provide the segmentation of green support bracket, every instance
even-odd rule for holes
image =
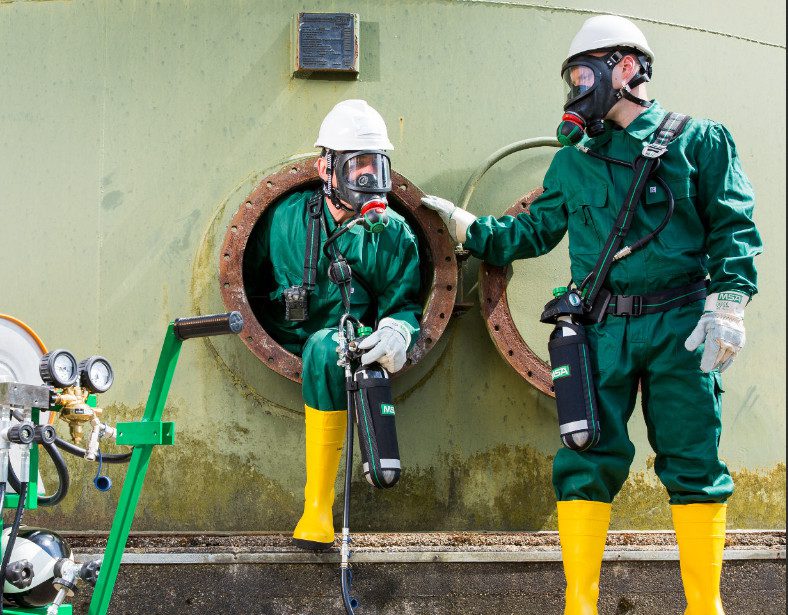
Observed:
[[[116,442],[119,445],[135,446],[150,445],[173,445],[175,437],[175,422],[169,422],[154,421],[146,422],[142,421],[140,422],[129,422],[117,423],[116,427],[117,431]]]
[[[121,423],[117,427],[124,432],[127,444],[138,438],[147,443],[139,444],[135,443],[108,540],[99,575],[88,610],[88,615],[106,615],[139,498],[147,471],[153,446],[160,444],[172,444],[174,439],[174,423],[161,423],[161,418],[183,341],[175,335],[174,323],[170,323],[164,341],[142,420],[137,423]],[[117,442],[122,443],[123,438],[118,438]]]

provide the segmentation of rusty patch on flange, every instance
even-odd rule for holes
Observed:
[[[277,172],[264,178],[239,208],[232,218],[221,249],[219,277],[223,302],[228,310],[239,310],[243,316],[245,325],[241,339],[263,363],[278,373],[295,382],[301,382],[302,363],[300,358],[281,347],[262,327],[251,310],[244,289],[242,272],[243,254],[249,235],[260,216],[283,196],[293,191],[306,188],[311,184],[318,186],[320,179],[314,166],[316,156],[287,165]],[[419,361],[437,342],[445,330],[452,312],[457,290],[457,267],[453,245],[438,215],[420,204],[420,199],[425,194],[403,176],[392,171],[393,190],[389,195],[390,205],[408,220],[420,243],[420,253],[428,258],[421,266],[432,266],[431,285],[426,296],[419,337],[410,352],[403,373]]]
[[[512,273],[512,266],[498,267],[483,263],[479,271],[479,287],[481,310],[490,335],[501,356],[524,378],[542,392],[554,397],[549,365],[535,354],[525,342],[519,332],[512,317],[506,294],[507,285]],[[531,204],[543,192],[543,188],[538,188],[521,197],[516,203],[506,210],[505,215],[515,216],[521,213],[528,212]]]

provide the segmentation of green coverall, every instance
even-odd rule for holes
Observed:
[[[288,195],[266,212],[251,233],[245,250],[243,266],[244,285],[253,310],[264,329],[287,350],[302,357],[303,396],[306,405],[322,411],[345,410],[347,405],[343,369],[337,365],[337,325],[344,311],[338,286],[328,279],[327,272],[330,261],[321,251],[327,235],[321,232],[321,250],[315,289],[309,294],[309,313],[306,322],[286,321],[283,294],[284,289],[303,283],[304,261],[307,238],[307,202],[315,192],[303,191]],[[388,208],[389,224],[382,233],[372,234],[358,224],[338,238],[334,244],[349,263],[354,275],[350,312],[368,326],[385,317],[395,318],[410,327],[412,344],[418,335],[422,307],[419,299],[420,283],[419,255],[415,236],[402,217]],[[325,215],[329,234],[337,227],[324,203]]]
[[[628,317],[607,316],[605,322],[586,327],[598,394],[601,442],[585,453],[562,448],[554,458],[553,481],[557,499],[611,502],[626,480],[635,450],[628,436],[627,423],[633,411],[639,384],[650,443],[656,454],[655,471],[669,492],[671,504],[727,501],[734,485],[725,464],[717,457],[721,426],[721,384],[719,372],[703,373],[699,367],[702,348],[688,353],[683,344],[703,313],[703,300],[664,312]],[[754,194],[740,164],[731,135],[722,125],[709,121],[692,119],[668,149],[657,172],[669,185],[675,197],[675,212],[666,228],[641,250],[613,265],[605,285],[615,294],[649,294],[686,285],[709,276],[709,292],[736,290],[751,296],[757,292],[753,257],[761,252],[761,240],[752,220]],[[578,284],[593,268],[631,184],[632,170],[595,159],[570,146],[558,151],[544,179],[544,193],[531,205],[530,212],[501,218],[482,217],[469,226],[464,246],[482,260],[502,267],[515,259],[535,257],[552,250],[568,230],[572,278]],[[656,102],[624,129],[608,127],[605,133],[582,144],[608,157],[632,162],[654,135],[666,112]],[[651,180],[625,241],[627,246],[656,227],[666,214],[666,196],[661,187]]]

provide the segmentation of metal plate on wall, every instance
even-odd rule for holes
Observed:
[[[299,13],[296,19],[295,36],[295,74],[300,75],[316,72],[355,75],[359,72],[359,58],[358,15],[351,13]]]

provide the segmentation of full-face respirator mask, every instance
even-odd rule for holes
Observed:
[[[614,105],[623,98],[647,108],[651,103],[632,94],[631,89],[651,79],[651,64],[645,55],[635,50],[624,50],[611,50],[600,58],[589,54],[578,54],[566,60],[560,72],[568,90],[562,120],[557,129],[557,138],[562,145],[574,145],[580,141],[584,131],[591,138],[603,133],[605,129],[604,120]],[[613,89],[613,71],[625,56],[630,54],[636,55],[641,70],[619,89]]]
[[[392,190],[390,163],[388,155],[383,150],[366,150],[347,152],[336,152],[328,150],[326,154],[327,166],[327,179],[323,184],[323,192],[335,208],[353,212],[356,219],[360,219],[369,232],[379,233],[388,225],[387,203],[386,194]],[[330,179],[335,172],[336,178],[336,187]]]

